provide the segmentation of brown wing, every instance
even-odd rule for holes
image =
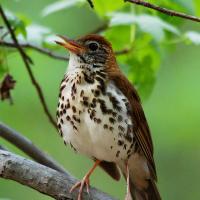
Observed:
[[[143,152],[148,162],[149,167],[152,175],[155,180],[157,179],[156,176],[156,170],[154,161],[153,156],[153,145],[149,127],[141,105],[140,99],[135,89],[125,76],[119,71],[121,70],[115,70],[114,72],[110,71],[108,72],[109,76],[109,79],[113,81],[114,83],[128,99],[131,104],[132,110],[132,120],[135,125],[136,122],[136,128],[134,131],[134,133],[136,137],[137,142],[139,146]]]

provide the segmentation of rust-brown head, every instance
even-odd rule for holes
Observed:
[[[70,61],[68,62],[74,62],[74,60],[82,64],[86,64],[91,66],[94,68],[107,68],[117,66],[115,56],[113,52],[111,44],[104,37],[97,35],[92,34],[94,35],[88,35],[75,40],[68,39],[68,38],[63,36],[59,36],[62,40],[62,42],[58,41],[55,42],[69,50],[70,54]]]

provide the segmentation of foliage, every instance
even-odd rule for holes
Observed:
[[[109,27],[101,33],[112,42],[114,50],[128,49],[127,53],[117,56],[118,61],[122,69],[136,86],[144,100],[151,96],[145,103],[144,108],[152,133],[155,149],[155,156],[157,167],[159,188],[165,199],[199,199],[198,183],[199,179],[198,167],[200,162],[197,149],[199,149],[199,91],[199,40],[200,30],[197,23],[187,22],[186,20],[164,15],[150,9],[125,3],[121,0],[116,0],[114,4],[112,0],[93,0],[95,8],[91,9],[86,0],[74,1],[73,5],[69,5],[70,0],[49,0],[43,1],[35,0],[33,4],[26,0],[0,0],[20,42],[26,42],[36,45],[45,49],[56,50],[56,54],[62,51],[52,42],[58,33],[76,37],[109,23]],[[0,116],[1,120],[12,126],[27,136],[37,145],[53,156],[71,172],[80,178],[90,166],[89,160],[76,156],[62,144],[61,140],[53,130],[42,109],[40,103],[17,51],[13,48],[0,47],[0,83],[10,73],[16,81],[16,87],[11,91],[14,102],[12,107],[6,102],[0,103]],[[34,61],[32,69],[42,88],[52,113],[55,113],[59,84],[66,67],[66,63],[61,61],[49,58],[28,49],[28,53]],[[26,199],[29,195],[34,199],[48,199],[40,194],[11,182],[0,180],[0,198],[19,199]],[[200,16],[200,0],[187,1],[183,0],[150,0],[154,4],[193,15]],[[124,184],[115,183],[99,170],[94,176],[92,184],[110,193],[119,195],[120,200],[124,194]],[[0,38],[11,43],[11,40],[0,18]],[[112,24],[119,15],[129,16],[128,18],[119,20],[118,24]],[[20,152],[8,143],[0,142],[12,151]],[[156,81],[158,83],[152,95],[152,90]],[[54,3],[61,3],[61,8]],[[95,18],[95,24],[90,18]],[[156,25],[152,24],[152,18]],[[7,193],[10,189],[13,193]],[[77,28],[75,32],[71,30]],[[188,189],[183,191],[183,187]]]
[[[119,56],[118,60],[122,68],[127,74],[131,81],[135,83],[143,97],[148,97],[153,87],[159,67],[160,63],[162,49],[166,48],[161,44],[167,43],[175,39],[179,42],[178,38],[185,38],[179,41],[182,42],[193,43],[199,46],[200,42],[200,33],[190,30],[186,33],[181,32],[181,26],[183,23],[182,19],[172,21],[166,16],[157,12],[142,8],[137,7],[119,0],[113,4],[112,0],[105,1],[106,3],[102,0],[96,0],[94,3],[95,9],[90,11],[96,13],[103,22],[108,22],[109,26],[108,28],[104,30],[102,34],[106,36],[112,43],[115,50],[119,50],[125,48],[132,48],[127,55]],[[13,28],[20,41],[33,43],[42,46],[52,48],[55,44],[52,42],[55,37],[49,27],[45,27],[30,21],[27,16],[24,16],[23,13],[17,14],[7,11],[6,13]],[[64,10],[67,12],[71,7],[78,6],[84,6],[88,2],[81,0],[77,0],[73,1],[69,0],[61,0],[45,6],[41,12],[41,17],[48,17],[56,12]],[[170,9],[179,9],[186,12],[189,8],[180,1],[161,1],[159,6],[164,6]],[[196,13],[198,13],[200,5],[199,5],[198,1],[194,1]],[[2,74],[4,70],[1,66],[0,70],[0,74]],[[1,55],[3,53],[6,49],[1,49]],[[3,29],[3,34],[8,30]],[[4,39],[9,40],[9,35]],[[7,53],[12,53],[8,51]]]

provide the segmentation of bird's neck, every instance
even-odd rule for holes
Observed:
[[[95,63],[89,64],[85,62],[83,58],[80,57],[73,54],[70,54],[70,57],[68,67],[66,73],[69,74],[74,74],[85,75],[89,77],[90,78],[98,76],[98,74],[105,73],[105,66],[103,64],[99,63]],[[106,78],[106,76],[103,77]]]

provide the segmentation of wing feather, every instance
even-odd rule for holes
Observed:
[[[130,103],[132,108],[132,114],[131,112],[133,124],[136,124],[134,131],[135,136],[138,144],[140,148],[145,156],[148,162],[149,167],[153,178],[156,180],[156,172],[155,163],[153,157],[153,145],[150,130],[143,110],[140,99],[137,92],[130,82],[128,80],[121,72],[120,70],[115,70],[114,72],[110,71],[108,72],[109,76],[109,80],[113,81],[116,86],[120,89],[122,93],[126,96]]]

